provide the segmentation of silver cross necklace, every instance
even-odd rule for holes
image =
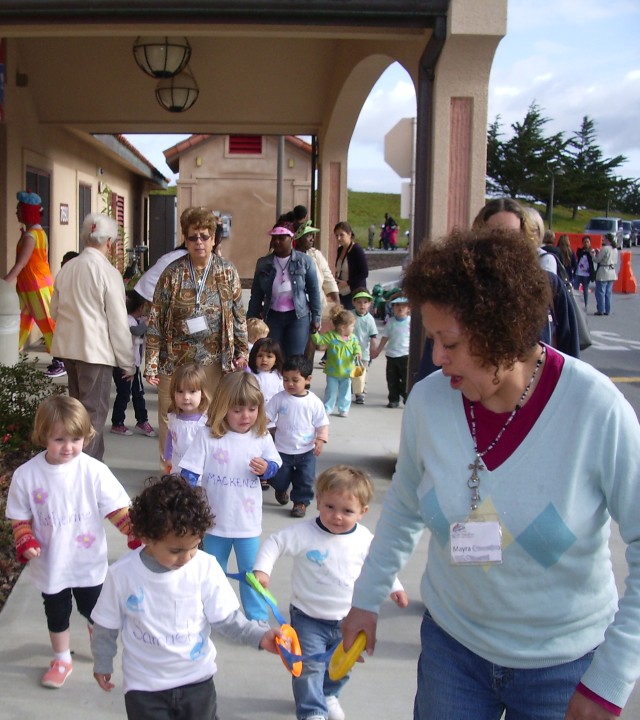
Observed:
[[[506,420],[493,441],[489,444],[487,448],[481,452],[478,450],[477,441],[474,402],[470,401],[469,406],[471,433],[474,447],[475,457],[473,463],[468,465],[468,469],[471,470],[471,475],[468,480],[467,485],[471,492],[471,510],[475,511],[481,499],[479,488],[481,479],[478,473],[486,469],[481,459],[495,447],[515,417],[517,413],[522,407],[528,395],[546,355],[546,349],[543,344],[541,353],[537,361],[530,379],[514,409]]]

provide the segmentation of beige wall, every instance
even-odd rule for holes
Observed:
[[[136,35],[164,34],[165,28],[150,25],[120,24],[25,26],[15,25],[1,29],[7,39],[6,123],[0,132],[0,177],[7,180],[0,192],[0,211],[0,265],[12,257],[17,226],[12,213],[16,188],[22,184],[26,153],[34,153],[55,169],[54,206],[66,201],[80,174],[95,183],[95,163],[62,130],[69,127],[83,133],[169,132],[226,134],[239,133],[318,135],[319,141],[319,193],[316,219],[321,228],[320,247],[329,258],[333,255],[331,227],[347,214],[347,150],[363,102],[381,73],[393,61],[401,62],[418,87],[420,61],[431,40],[430,28],[352,26],[304,26],[219,24],[213,23],[172,26],[172,33],[188,36],[192,47],[191,67],[201,89],[198,101],[186,114],[166,113],[154,100],[155,81],[142,73],[132,59],[132,45]],[[429,236],[441,234],[454,222],[467,222],[484,199],[488,78],[495,48],[506,29],[507,0],[450,0],[445,44],[436,69],[433,126],[427,129],[433,144],[433,158],[418,158],[430,180],[423,197],[416,198],[416,205],[428,208]],[[242,204],[226,208],[226,189],[214,198],[216,209],[234,213],[233,238],[229,251],[245,275],[264,246],[255,229],[263,224],[262,218],[254,227],[243,226],[244,218],[265,214],[266,226],[271,225],[275,201],[258,177],[245,176]],[[77,228],[51,228],[56,260],[75,239]],[[198,202],[194,178],[182,177],[179,193],[179,207]],[[108,174],[104,179],[117,191],[128,192],[126,178],[104,161]],[[300,203],[300,190],[292,188],[284,204]],[[28,76],[28,87],[16,87],[16,70]],[[250,259],[244,255],[244,248],[255,250]]]
[[[8,211],[0,220],[0,226],[4,221],[7,243],[3,249],[0,273],[4,274],[13,264],[20,226],[15,216],[16,192],[24,188],[26,170],[29,166],[50,174],[51,181],[50,228],[49,239],[51,268],[55,275],[60,265],[62,257],[69,250],[79,250],[78,183],[92,186],[91,211],[102,212],[105,206],[103,198],[99,193],[99,182],[105,183],[115,192],[125,198],[125,233],[131,237],[135,220],[134,211],[134,191],[138,182],[131,174],[111,159],[64,129],[47,129],[40,133],[37,143],[25,137],[31,128],[27,125],[11,128],[8,133],[9,145],[21,149],[11,166],[11,170],[5,191],[5,200]],[[60,222],[60,204],[69,205],[69,224],[63,226]],[[103,167],[104,175],[97,176],[97,167]]]
[[[261,156],[228,155],[227,136],[215,136],[183,152],[180,157],[177,190],[179,215],[188,205],[201,205],[232,216],[231,238],[223,240],[223,254],[235,264],[242,278],[252,278],[257,258],[268,252],[269,240],[267,233],[277,219],[276,200],[277,136],[263,136],[263,152]],[[291,210],[297,203],[310,207],[311,173],[311,160],[310,155],[289,142],[285,142],[283,169],[283,211]]]

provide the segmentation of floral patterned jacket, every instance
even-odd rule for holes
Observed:
[[[223,372],[230,372],[234,369],[233,362],[240,357],[248,358],[248,342],[245,312],[242,303],[242,288],[236,268],[231,262],[214,255],[213,260],[200,301],[200,314],[196,311],[196,285],[191,275],[189,255],[178,259],[166,268],[160,277],[156,286],[148,322],[145,376],[171,375],[176,368],[188,362],[196,362],[205,366],[220,362]],[[187,320],[199,314],[205,317],[207,329],[196,333],[190,333],[187,326]]]

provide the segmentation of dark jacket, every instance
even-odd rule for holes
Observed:
[[[595,281],[595,267],[594,263],[593,256],[591,252],[587,252],[584,248],[578,248],[577,253],[577,262],[578,264],[583,255],[586,255],[588,261],[589,269],[589,277],[591,281]],[[577,271],[577,265],[576,267],[576,273]]]
[[[348,278],[346,278],[351,292],[360,287],[366,287],[368,272],[368,264],[365,252],[358,244],[354,242],[349,249],[346,257],[346,261],[348,269]],[[340,251],[340,247],[336,259],[336,267]]]
[[[560,351],[568,355],[578,358],[580,357],[580,341],[576,308],[569,295],[565,284],[557,274],[547,272],[552,291],[552,303],[551,308],[553,319],[555,342],[547,323],[540,338],[546,343],[555,347]]]
[[[315,264],[312,258],[306,254],[292,249],[291,259],[288,266],[288,272],[290,276],[292,285],[292,294],[296,316],[300,318],[310,313],[312,323],[320,324],[321,318],[321,303]],[[268,323],[267,316],[270,308],[273,283],[276,275],[273,253],[258,259],[252,284],[250,299],[247,312],[247,317],[262,317]]]

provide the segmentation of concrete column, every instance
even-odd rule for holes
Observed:
[[[418,158],[418,171],[427,172],[430,176],[426,183],[426,197],[417,198],[417,203],[426,202],[431,209],[426,229],[428,237],[434,238],[443,235],[455,226],[468,227],[476,213],[485,202],[487,113],[489,77],[494,55],[499,41],[506,31],[507,0],[487,0],[481,4],[468,0],[452,0],[447,26],[446,38],[436,65],[433,86],[430,133],[432,146],[431,168],[421,167]]]

